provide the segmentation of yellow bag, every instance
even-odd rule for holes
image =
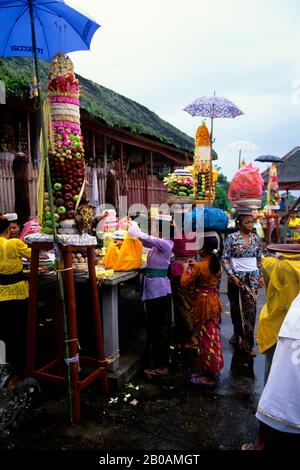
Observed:
[[[120,248],[115,245],[113,241],[112,240],[110,244],[107,248],[105,256],[103,260],[103,262],[104,266],[108,269],[114,269],[113,267],[114,265],[117,261],[120,250]]]
[[[123,241],[121,247],[116,246],[113,241],[108,248],[105,256],[103,262],[106,268],[111,269],[115,271],[128,271],[140,268],[142,259],[142,244],[139,240],[131,238],[127,232],[125,232]]]

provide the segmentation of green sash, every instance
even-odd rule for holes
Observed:
[[[146,268],[144,274],[146,277],[151,278],[162,278],[167,277],[168,271],[168,269],[160,268]]]

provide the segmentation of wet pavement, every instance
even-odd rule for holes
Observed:
[[[257,425],[255,417],[256,406],[263,386],[264,357],[258,354],[256,358],[248,360],[233,349],[228,340],[232,334],[232,330],[225,281],[221,287],[223,309],[221,331],[225,363],[217,388],[212,391],[204,391],[185,382],[185,374],[193,369],[197,351],[190,350],[172,350],[172,362],[169,376],[147,379],[141,371],[122,389],[111,393],[109,397],[100,397],[96,383],[82,393],[81,420],[78,424],[68,424],[66,399],[63,389],[53,385],[42,384],[42,398],[21,429],[10,444],[14,449],[47,449],[52,450],[73,449],[158,450],[195,450],[214,449],[235,450],[240,449],[242,443],[255,440]],[[137,307],[136,317],[139,329],[143,328],[140,306]],[[264,290],[260,290],[258,300],[258,313],[264,301]],[[139,305],[131,292],[130,305]],[[127,302],[123,298],[123,308],[121,303],[121,317]],[[132,324],[135,317],[132,313]]]

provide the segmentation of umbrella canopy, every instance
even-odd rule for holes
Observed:
[[[246,140],[243,140],[239,139],[227,145],[227,149],[233,151],[254,151],[259,150],[259,147],[255,144]]]
[[[193,116],[197,116],[208,117],[212,119],[219,118],[234,118],[244,114],[237,106],[225,97],[220,97],[213,95],[215,96],[203,96],[198,98],[193,102],[189,105],[184,108],[184,110]]]
[[[69,6],[62,0],[0,0],[0,14],[1,18],[0,39],[0,56],[32,56],[34,46],[32,42],[31,17],[34,21],[36,44],[36,50],[38,58],[48,61],[58,52],[64,53],[81,50],[88,50],[93,36],[99,25],[87,15],[81,13]]]
[[[264,162],[275,162],[277,163],[282,161],[283,160],[279,157],[271,155],[263,155],[256,158],[255,161]]]

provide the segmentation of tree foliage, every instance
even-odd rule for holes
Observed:
[[[227,179],[227,177],[222,173],[221,168],[222,167],[216,166],[216,168],[219,174],[218,180],[216,183],[216,195],[214,203],[214,207],[216,207],[225,210],[230,210],[232,206],[229,201],[227,196],[230,183]]]

